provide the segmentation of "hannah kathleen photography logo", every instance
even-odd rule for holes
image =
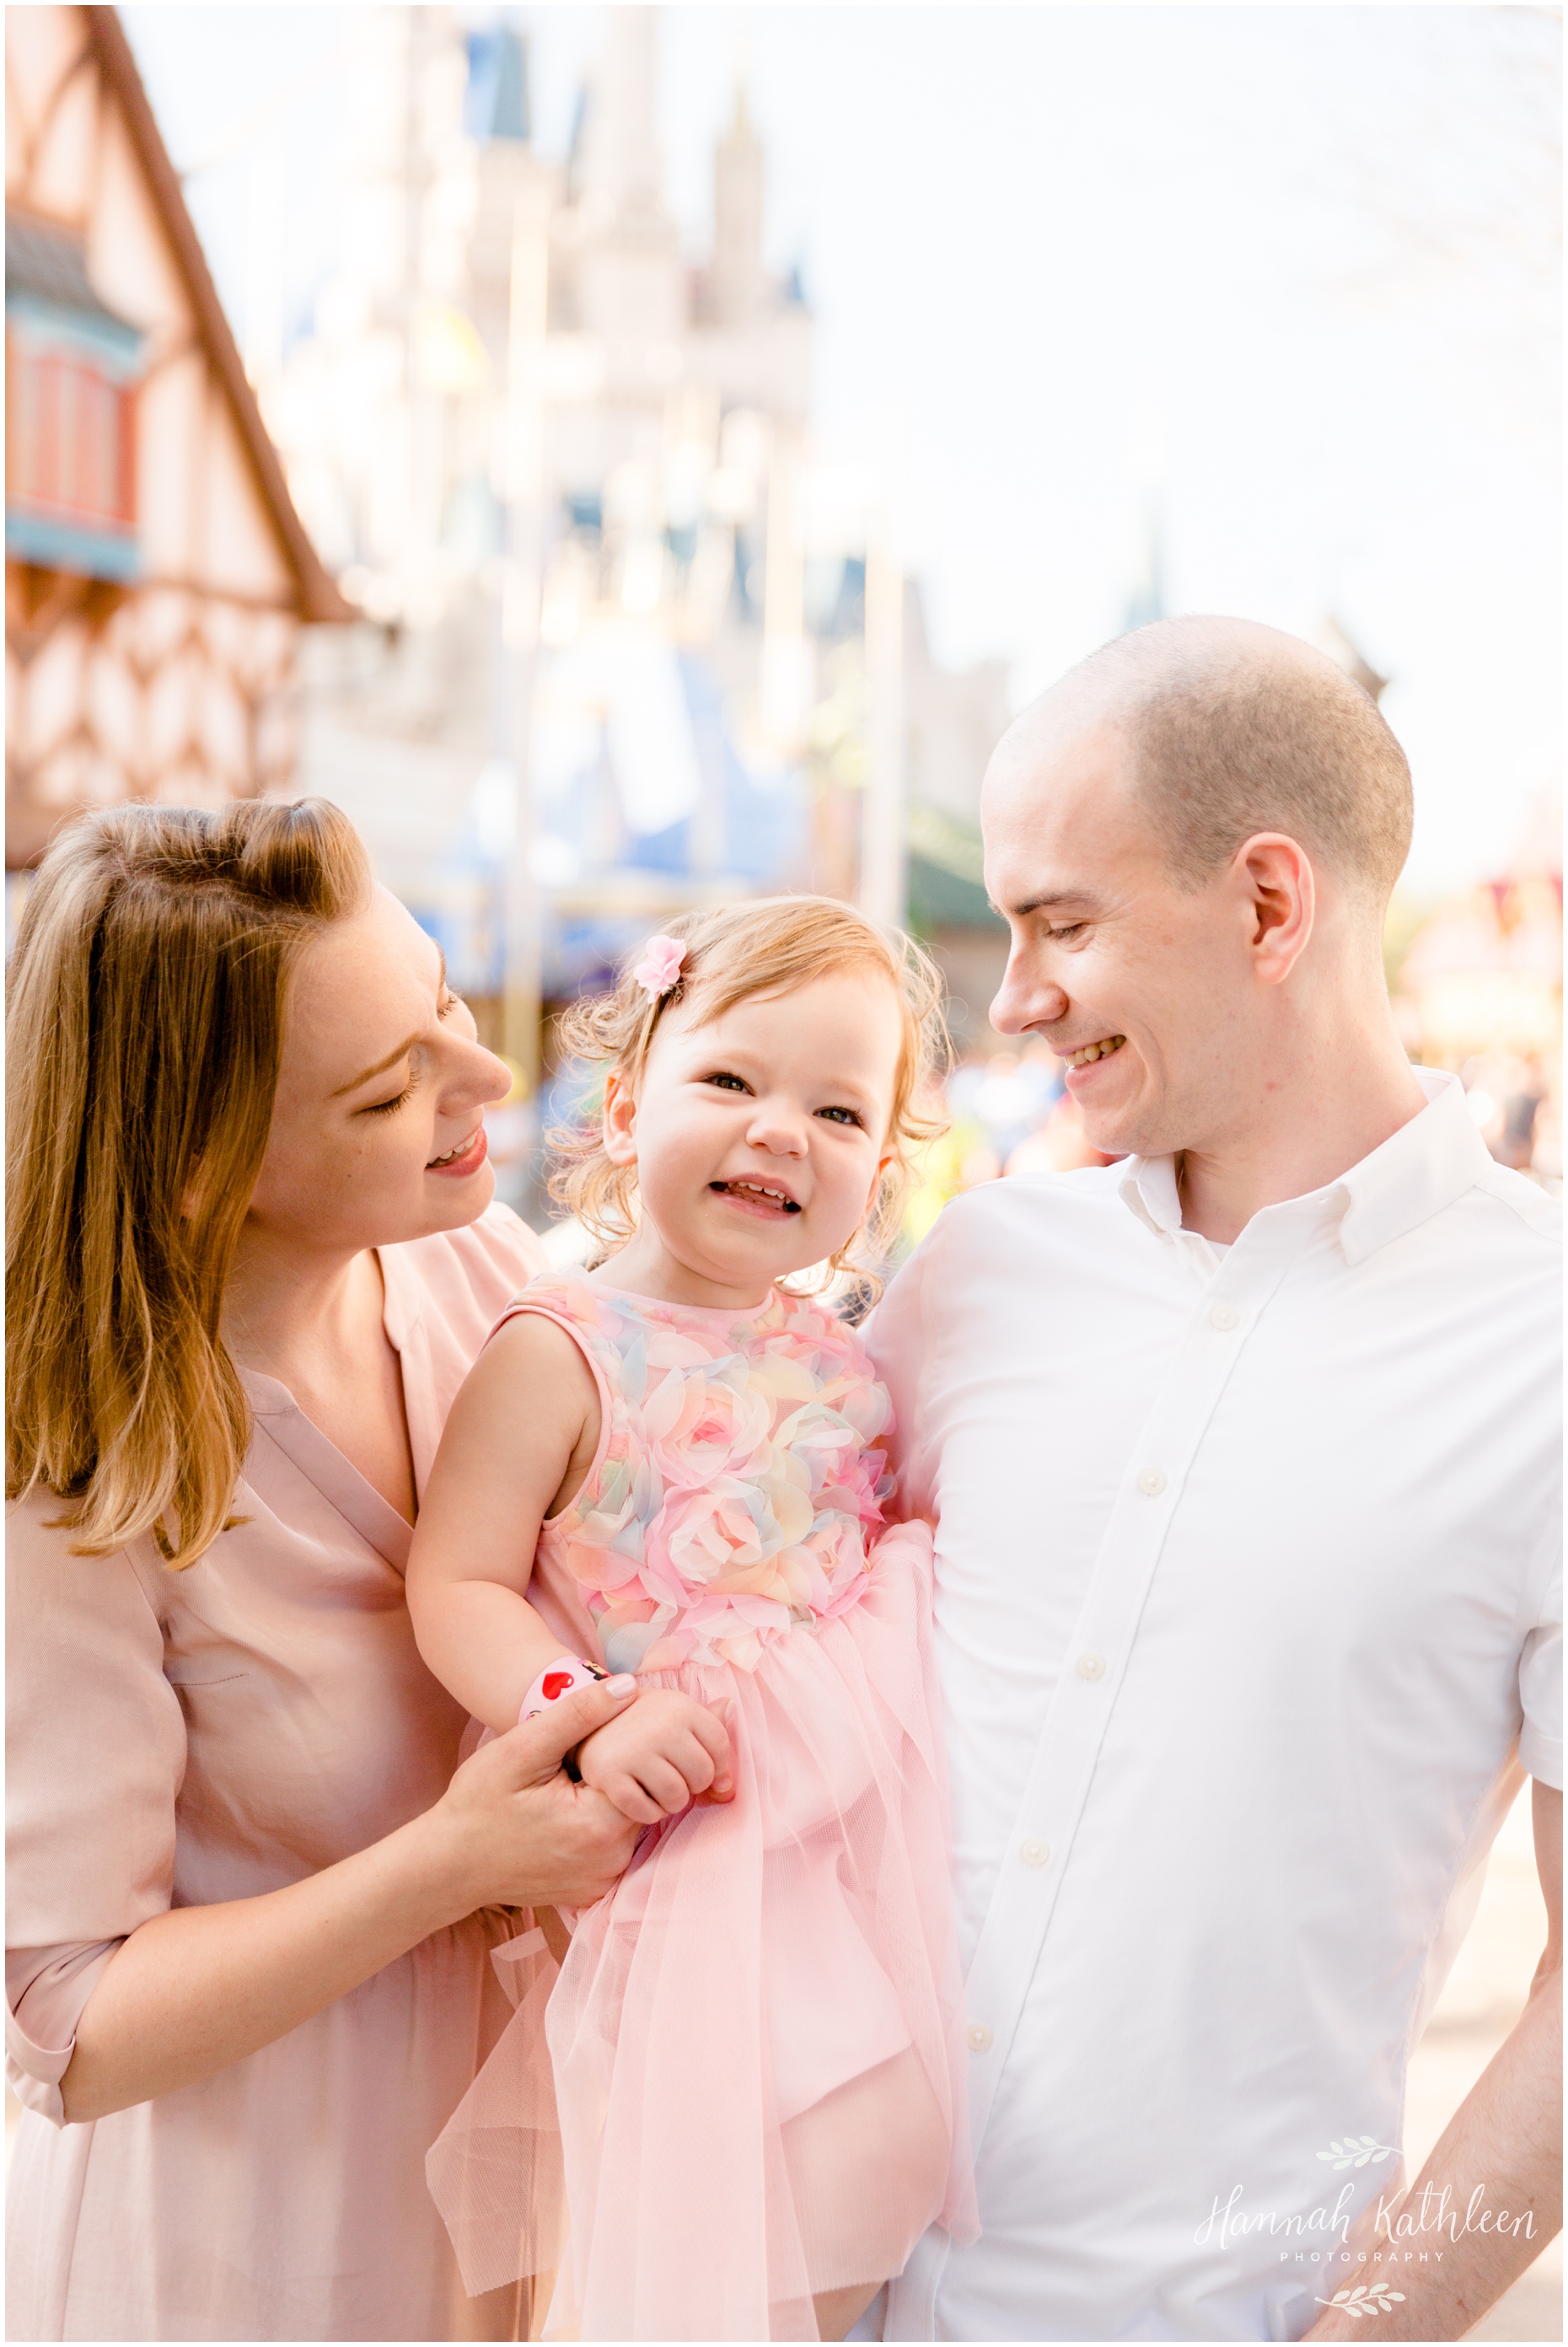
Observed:
[[[1339,2291],[1331,2300],[1315,2299],[1316,2303],[1339,2308],[1348,2314],[1358,2319],[1375,2313],[1391,2312],[1393,2304],[1403,2301],[1404,2293],[1379,2283],[1371,2283]]]
[[[1357,2321],[1389,2312],[1406,2295],[1393,2284],[1406,2267],[1442,2263],[1446,2249],[1472,2232],[1504,2234],[1534,2239],[1533,2213],[1491,2208],[1483,2182],[1460,2205],[1450,2186],[1425,2184],[1413,2200],[1407,2187],[1358,2208],[1358,2186],[1348,2178],[1330,2203],[1283,2209],[1249,2207],[1244,2186],[1236,2183],[1223,2200],[1217,2194],[1194,2235],[1194,2242],[1227,2250],[1261,2236],[1280,2240],[1277,2260],[1319,2268],[1312,2280],[1337,2279],[1333,2268],[1375,2267],[1383,2270],[1326,2295],[1315,2294],[1314,2303],[1338,2309]],[[1370,2135],[1346,2135],[1315,2156],[1333,2172],[1358,2171],[1399,2158],[1399,2149]]]
[[[1395,2155],[1394,2148],[1381,2144],[1374,2137],[1348,2137],[1342,2142],[1335,2141],[1327,2150],[1319,2151],[1317,2156],[1319,2160],[1331,2163],[1336,2171],[1352,2167],[1360,2168],[1371,2164],[1377,2164]]]

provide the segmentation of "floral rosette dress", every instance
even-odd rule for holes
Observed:
[[[602,1414],[597,1454],[576,1497],[541,1530],[528,1596],[567,1649],[719,1707],[737,1758],[734,1801],[694,1807],[647,1832],[616,1891],[579,1915],[559,1974],[537,1928],[496,1952],[515,2017],[429,2156],[428,2177],[472,2291],[559,2268],[547,2336],[605,2339],[815,2339],[813,2294],[895,2275],[928,2223],[973,2238],[947,1817],[929,1636],[930,1534],[923,1524],[884,1524],[890,1406],[853,1336],[824,1307],[778,1292],[749,1314],[665,1304],[576,1278],[538,1280],[507,1310],[548,1317],[578,1343],[595,1378]]]

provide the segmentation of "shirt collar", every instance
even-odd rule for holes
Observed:
[[[1122,1166],[1118,1185],[1121,1196],[1133,1214],[1156,1235],[1175,1235],[1182,1228],[1182,1210],[1177,1184],[1174,1155],[1149,1159],[1132,1156]]]
[[[1447,1071],[1417,1068],[1412,1071],[1428,1099],[1425,1108],[1335,1183],[1307,1195],[1262,1211],[1272,1214],[1309,1205],[1337,1208],[1340,1243],[1347,1261],[1354,1266],[1457,1200],[1486,1175],[1492,1161],[1472,1121],[1460,1080]],[[1118,1190],[1131,1211],[1156,1235],[1174,1236],[1183,1227],[1173,1155],[1153,1159],[1131,1158],[1122,1171]]]

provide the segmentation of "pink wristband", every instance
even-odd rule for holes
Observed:
[[[558,1657],[535,1678],[525,1696],[518,1716],[518,1725],[544,1713],[551,1705],[576,1689],[606,1679],[610,1675],[602,1668],[583,1659],[563,1654]]]

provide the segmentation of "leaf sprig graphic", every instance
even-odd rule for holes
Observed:
[[[1403,2302],[1404,2294],[1383,2284],[1370,2283],[1337,2292],[1332,2300],[1315,2299],[1316,2303],[1339,2308],[1356,2320],[1371,2314],[1390,2312],[1395,2302]]]
[[[1369,2164],[1378,2164],[1394,2155],[1394,2148],[1382,2145],[1373,2137],[1359,2137],[1348,2136],[1341,2141],[1334,2141],[1329,2148],[1316,2155],[1320,2160],[1330,2162],[1337,2172],[1348,2168],[1361,2168]]]

